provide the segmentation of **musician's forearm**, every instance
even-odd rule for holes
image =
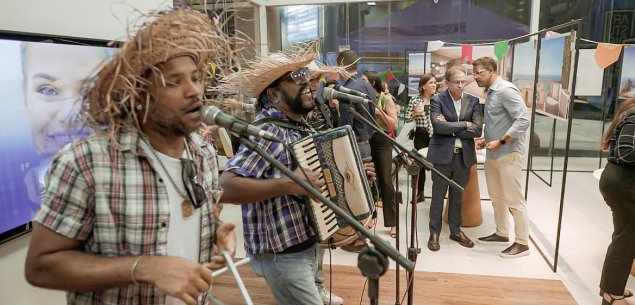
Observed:
[[[295,189],[295,185],[289,178],[265,179],[256,179],[239,176],[230,172],[224,172],[220,177],[220,186],[224,190],[219,202],[237,204],[252,203],[265,200],[274,197],[288,195],[291,190]]]

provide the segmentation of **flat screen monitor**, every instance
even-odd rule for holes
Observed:
[[[66,144],[92,133],[78,120],[78,113],[82,103],[80,97],[98,70],[112,55],[115,49],[105,47],[36,42],[10,39],[0,39],[0,111],[0,176],[0,244],[30,229],[29,224],[41,204],[41,192],[45,174],[58,151]]]

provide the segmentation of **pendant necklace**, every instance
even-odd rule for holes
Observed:
[[[145,134],[141,134],[142,139],[149,147],[151,152],[158,162],[167,176],[172,185],[176,191],[183,199],[180,206],[181,206],[182,217],[185,219],[189,219],[193,215],[194,211],[193,204],[191,203],[187,194],[185,191],[181,191],[178,187],[160,158]],[[187,143],[185,143],[186,154],[187,152]]]

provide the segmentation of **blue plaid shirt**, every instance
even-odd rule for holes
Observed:
[[[246,252],[250,254],[267,253],[279,253],[292,246],[297,245],[317,234],[310,224],[310,209],[308,205],[308,198],[304,196],[287,195],[267,199],[263,201],[242,205],[242,214],[245,246]],[[247,149],[242,144],[234,157],[227,162],[226,170],[238,175],[251,178],[269,179],[280,178],[285,175],[256,153]],[[291,155],[282,144],[258,138],[250,137],[261,149],[292,170],[296,169],[291,160]],[[291,143],[303,138],[299,131],[280,127],[271,123],[267,123],[260,126],[263,130],[271,132],[285,143]],[[273,107],[270,102],[266,101],[256,117],[256,121],[265,118],[287,118],[284,114]]]

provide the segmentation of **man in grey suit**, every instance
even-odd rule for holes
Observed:
[[[482,117],[478,98],[463,93],[466,82],[466,72],[458,67],[451,67],[446,73],[445,78],[449,90],[431,98],[430,115],[434,133],[430,141],[427,157],[436,169],[463,187],[467,184],[470,173],[470,167],[476,163],[476,159],[474,138],[481,137],[482,128],[481,121]],[[448,190],[448,183],[438,176],[432,175],[432,195],[430,213],[428,248],[432,251],[440,250],[439,237],[442,227],[442,215],[444,198]],[[470,248],[475,245],[460,229],[461,219],[462,191],[450,187],[449,192],[448,221],[450,229],[450,239],[456,241],[462,246]]]

